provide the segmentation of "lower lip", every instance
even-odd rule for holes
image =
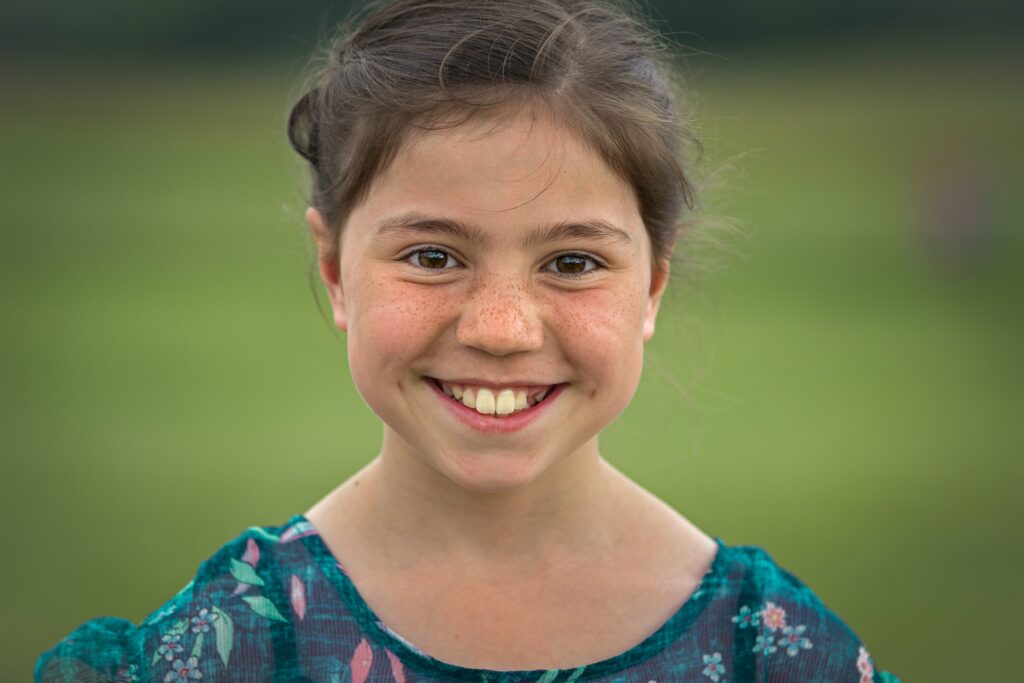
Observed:
[[[554,386],[543,401],[527,409],[505,416],[500,417],[482,414],[470,408],[448,396],[443,392],[436,381],[432,379],[426,379],[427,384],[432,387],[442,402],[458,420],[477,431],[496,434],[506,434],[518,431],[522,429],[545,413],[567,385],[561,384]]]

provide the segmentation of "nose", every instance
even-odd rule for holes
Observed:
[[[456,339],[463,345],[481,350],[491,355],[500,356],[540,349],[543,344],[544,332],[537,306],[526,284],[518,283],[495,285],[492,281],[476,285],[464,302],[456,330]]]

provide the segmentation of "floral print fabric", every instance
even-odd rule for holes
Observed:
[[[897,677],[877,670],[870,655],[854,633],[796,578],[778,567],[762,549],[746,546],[730,547],[719,541],[718,555],[699,587],[675,615],[645,641],[615,657],[574,669],[514,672],[467,669],[433,659],[386,627],[371,611],[308,520],[297,514],[281,527],[252,527],[202,564],[194,580],[137,627],[124,619],[102,618],[85,623],[40,657],[34,676],[39,683],[83,680],[107,682],[154,681],[181,683],[200,681],[313,681],[319,683],[427,683],[449,681],[488,683],[569,683],[591,681],[610,683],[774,683],[801,682],[898,683]]]

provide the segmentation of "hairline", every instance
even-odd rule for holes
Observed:
[[[599,145],[596,133],[583,124],[583,117],[572,113],[575,108],[559,95],[554,95],[534,85],[506,84],[500,87],[488,86],[473,86],[466,88],[465,92],[500,91],[496,100],[486,105],[473,105],[453,99],[441,102],[430,109],[408,118],[394,136],[396,143],[389,153],[373,161],[375,167],[372,177],[362,183],[353,194],[352,200],[342,216],[336,217],[339,223],[334,248],[339,251],[343,232],[350,216],[361,205],[398,157],[427,135],[459,130],[470,130],[491,124],[496,125],[527,111],[534,120],[547,115],[557,127],[569,132],[578,142],[597,155],[608,170],[628,186],[640,208],[638,189],[632,179],[626,176],[606,160]],[[516,91],[528,91],[527,96],[520,99],[515,98]],[[645,222],[644,228],[650,240],[649,229]]]

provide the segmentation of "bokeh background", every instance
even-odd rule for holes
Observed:
[[[814,589],[865,640],[879,665],[913,681],[1015,680],[1014,653],[1024,637],[1022,499],[1024,440],[1024,116],[1022,6],[999,2],[776,2],[655,3],[651,12],[691,54],[687,69],[707,150],[705,164],[721,182],[706,197],[707,213],[741,228],[720,234],[717,271],[697,284],[680,279],[668,301],[638,398],[603,439],[607,457],[716,537],[763,546]],[[188,580],[201,560],[249,525],[279,523],[313,502],[375,454],[380,428],[347,379],[343,340],[320,313],[311,286],[310,253],[301,219],[306,176],[285,141],[284,119],[312,51],[350,9],[346,2],[61,2],[11,0],[0,13],[0,457],[0,511],[5,527],[0,575],[0,680],[27,680],[37,655],[87,618],[109,614],[140,620]]]

